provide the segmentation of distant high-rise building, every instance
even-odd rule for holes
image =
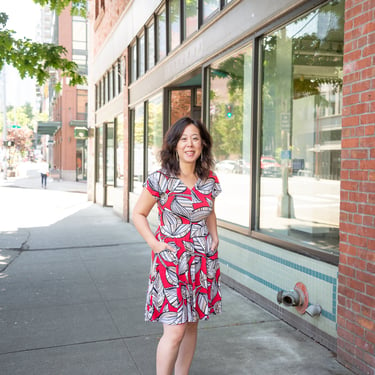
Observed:
[[[56,171],[61,179],[72,180],[86,180],[86,172],[87,104],[87,86],[77,86],[73,87],[69,85],[69,80],[58,71],[50,70],[50,79],[39,89],[40,97],[40,111],[49,113],[49,121],[38,123],[38,135],[47,134],[54,139],[49,145],[50,161],[51,165]],[[73,61],[77,64],[79,73],[83,75],[87,75],[87,19],[71,15],[69,6],[59,16],[46,7],[41,10],[41,20],[38,30],[38,36],[41,43],[53,43],[63,46],[67,51],[64,57]],[[56,92],[55,87],[58,81],[61,86],[61,90]]]

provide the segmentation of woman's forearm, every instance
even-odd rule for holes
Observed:
[[[206,223],[210,234],[212,239],[212,245],[213,249],[216,249],[218,247],[219,241],[217,227],[217,220],[216,215],[214,209],[208,217]]]
[[[146,216],[143,215],[138,213],[134,213],[133,216],[133,222],[137,230],[144,239],[151,249],[155,249],[155,244],[158,242],[154,234],[151,229],[148,221]]]

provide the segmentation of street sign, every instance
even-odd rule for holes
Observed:
[[[88,137],[88,130],[87,128],[79,127],[75,127],[74,131],[74,135],[75,139],[87,139]]]

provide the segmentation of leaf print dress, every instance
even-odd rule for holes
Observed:
[[[222,192],[217,176],[211,171],[206,181],[198,180],[191,190],[178,177],[168,175],[165,170],[159,170],[150,174],[144,185],[149,192],[157,199],[159,218],[160,222],[155,234],[157,239],[174,247],[175,253],[167,249],[157,254],[152,253],[152,261],[147,296],[145,320],[156,321],[168,324],[180,324],[188,322],[195,322],[201,319],[208,319],[209,314],[221,313],[220,270],[217,249],[211,251],[212,238],[208,231],[206,220],[212,210],[214,199]]]

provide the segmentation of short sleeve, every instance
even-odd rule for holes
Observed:
[[[211,171],[210,174],[210,179],[211,177],[214,181],[212,189],[212,197],[215,198],[222,192],[222,189],[219,180],[217,176],[214,172]]]
[[[162,193],[161,188],[161,181],[164,176],[162,175],[160,171],[155,171],[149,175],[146,181],[144,182],[143,187],[147,189],[156,199],[160,199],[161,193]]]

